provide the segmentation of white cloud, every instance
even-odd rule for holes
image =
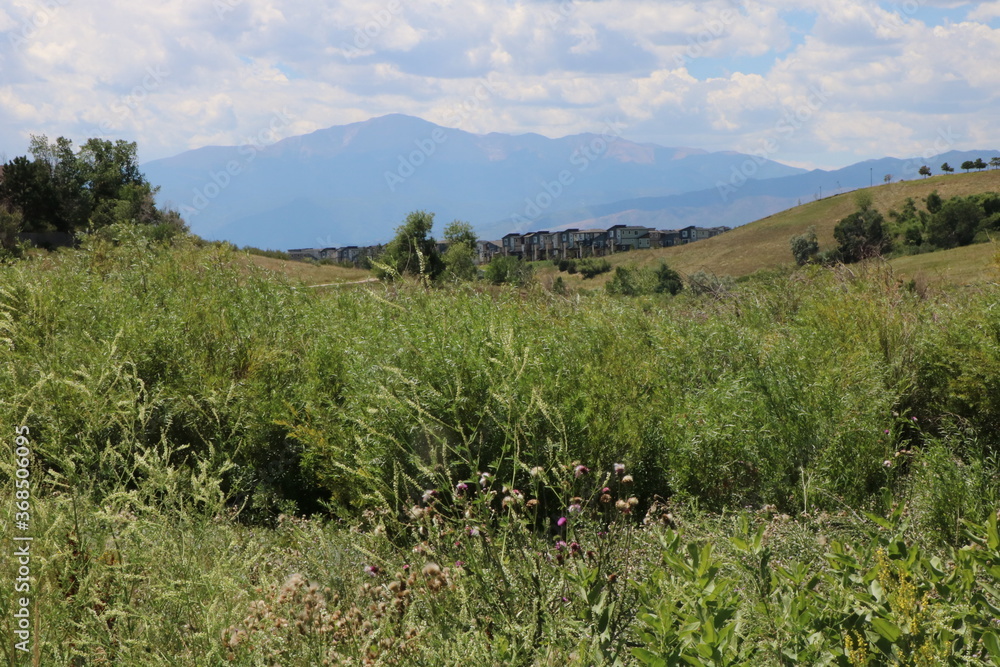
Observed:
[[[964,143],[995,141],[988,128],[996,127],[1000,76],[1000,33],[987,23],[1000,15],[1000,3],[918,2],[916,11],[873,0],[607,0],[601,1],[391,0],[323,1],[309,4],[280,0],[152,0],[142,3],[108,0],[98,5],[66,2],[20,2],[0,10],[0,151],[13,156],[26,150],[28,133],[136,139],[145,160],[210,143],[235,144],[266,126],[276,110],[288,109],[295,117],[281,129],[285,136],[393,112],[408,113],[473,131],[538,132],[552,136],[600,128],[607,117],[620,116],[634,139],[718,149],[751,147],[768,138],[781,137],[781,155],[800,163],[828,163],[828,155],[869,157],[915,150],[946,123],[961,129]],[[789,135],[781,133],[781,120],[802,110],[819,86],[828,99]],[[481,80],[488,75],[491,83],[484,94]]]

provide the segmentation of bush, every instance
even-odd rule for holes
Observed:
[[[531,281],[533,273],[531,266],[519,258],[514,256],[496,255],[486,267],[484,274],[487,281],[493,284],[508,284],[518,286],[522,286]]]
[[[577,272],[576,264],[578,260],[574,259],[570,259],[564,258],[558,261],[557,266],[558,270],[562,272],[566,272],[572,274]]]
[[[819,252],[819,247],[815,227],[810,227],[805,234],[793,236],[790,240],[790,244],[792,253],[797,265],[801,266],[814,261]]]
[[[576,262],[577,269],[584,279],[590,279],[607,272],[611,270],[611,265],[609,261],[603,258],[584,258]]]
[[[637,267],[619,266],[615,270],[613,277],[605,286],[607,293],[612,295],[629,296],[635,296],[652,293],[654,286],[652,272]]]

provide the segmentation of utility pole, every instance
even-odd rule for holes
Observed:
[[[871,166],[870,168],[870,187],[874,186],[873,185],[873,175],[872,171],[873,169]]]

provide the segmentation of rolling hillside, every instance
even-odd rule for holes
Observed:
[[[855,210],[854,193],[844,193],[790,209],[735,229],[718,237],[679,247],[624,253],[608,257],[613,266],[630,263],[644,265],[666,260],[670,266],[685,274],[701,271],[738,277],[760,270],[789,265],[792,261],[789,245],[790,237],[804,232],[811,226],[815,226],[822,251],[835,245],[832,232],[838,221]],[[995,251],[992,244],[981,244],[952,250],[895,259],[892,263],[902,275],[954,283],[973,282],[986,276]],[[1000,190],[1000,171],[992,170],[894,183],[873,188],[875,207],[884,214],[893,208],[900,208],[908,196],[920,200],[936,189],[943,198]],[[561,274],[570,287],[597,287],[610,279],[610,273],[586,282],[576,275]]]

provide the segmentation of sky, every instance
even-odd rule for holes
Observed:
[[[997,149],[995,128],[1000,127],[1000,2],[833,0],[361,0],[355,2],[268,0],[8,0],[0,4],[0,158],[25,154],[30,135],[67,136],[78,144],[91,137],[137,141],[142,162],[209,145],[265,144],[285,137],[399,112],[471,132],[537,133],[554,137],[600,131],[613,121],[627,140],[710,150],[738,150],[806,168],[835,168],[870,158],[930,156],[953,149]]]

